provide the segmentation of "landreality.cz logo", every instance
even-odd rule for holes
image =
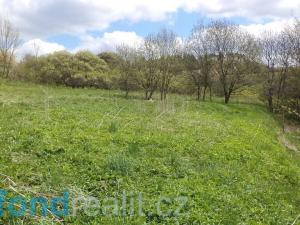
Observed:
[[[0,189],[0,217],[4,217],[6,215],[13,217],[20,217],[29,216],[33,217],[38,216],[45,217],[50,214],[61,218],[70,216],[75,218],[78,213],[83,213],[88,216],[121,216],[125,217],[130,216],[130,217],[137,216],[141,217],[147,215],[156,214],[160,216],[172,216],[178,217],[187,214],[183,212],[188,202],[188,198],[184,196],[181,196],[173,198],[162,196],[156,201],[154,207],[150,207],[156,212],[145,210],[143,194],[123,191],[123,193],[118,197],[105,197],[101,200],[94,197],[78,196],[71,199],[69,191],[63,192],[61,197],[53,197],[49,198],[41,197],[34,197],[27,201],[23,196],[8,197],[10,196],[7,190]]]

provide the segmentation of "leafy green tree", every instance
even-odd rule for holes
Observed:
[[[38,80],[38,74],[40,74],[40,71],[36,71],[39,69],[37,68],[40,64],[38,61],[38,59],[31,55],[25,55],[23,59],[19,62],[17,69],[17,77],[20,79],[28,81],[33,81],[33,82]]]
[[[54,53],[47,56],[44,56],[45,61],[41,70],[41,81],[44,82],[49,83],[64,84],[66,85],[67,80],[73,76],[74,72],[74,59],[72,54],[66,51],[59,51]]]
[[[75,62],[78,63],[78,67],[77,70],[84,73],[84,76],[87,78],[91,77],[93,78],[99,76],[108,71],[108,66],[104,60],[98,57],[92,53],[88,51],[78,51],[74,56]]]
[[[78,83],[82,82],[82,85],[79,86],[87,86],[101,88],[107,88],[107,84],[106,86],[104,79],[105,75],[109,70],[108,66],[105,61],[99,58],[99,57],[88,51],[79,51],[81,52],[77,52],[74,56],[74,60],[75,68],[74,73],[68,82],[71,83],[78,85]]]
[[[98,57],[106,62],[110,69],[113,70],[117,68],[120,64],[122,61],[121,57],[116,53],[112,52],[103,52],[99,54],[98,53]]]

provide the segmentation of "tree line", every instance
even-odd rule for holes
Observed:
[[[233,94],[245,87],[252,86],[266,103],[270,112],[285,111],[292,116],[299,119],[300,108],[299,104],[300,94],[300,23],[296,18],[293,25],[286,25],[282,32],[265,31],[258,39],[241,27],[228,20],[212,20],[208,22],[198,22],[194,27],[189,37],[184,40],[180,38],[170,29],[163,29],[156,33],[152,33],[146,36],[141,44],[135,46],[121,45],[116,47],[116,52],[103,52],[96,55],[88,51],[80,51],[73,54],[66,51],[62,51],[40,56],[38,46],[33,46],[34,54],[25,56],[21,61],[15,61],[15,53],[20,42],[18,30],[7,20],[1,20],[0,25],[0,74],[3,78],[20,79],[33,82],[62,85],[73,87],[92,87],[106,89],[120,89],[124,91],[127,98],[131,91],[142,90],[146,100],[152,99],[154,93],[158,92],[161,100],[165,100],[170,92],[189,94],[195,94],[197,100],[206,101],[208,93],[210,98],[214,95],[223,96],[225,104],[229,103]]]

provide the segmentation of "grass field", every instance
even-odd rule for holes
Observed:
[[[159,101],[152,102],[141,100],[137,92],[131,99],[124,99],[121,92],[113,91],[71,89],[5,82],[0,85],[0,174],[0,188],[9,189],[11,197],[17,193],[25,195],[28,199],[37,195],[46,196],[60,196],[64,190],[68,190],[71,197],[84,196],[92,196],[101,199],[109,196],[121,199],[124,191],[136,197],[141,192],[143,196],[143,213],[140,217],[136,213],[130,217],[129,208],[124,215],[115,216],[100,214],[89,217],[83,210],[75,217],[66,217],[65,224],[202,224],[223,224],[227,225],[244,224],[258,225],[300,224],[295,220],[300,213],[300,156],[286,149],[277,138],[281,126],[261,105],[232,103],[227,106],[218,101],[199,103],[189,97],[172,95],[164,105]],[[0,224],[42,224],[41,220],[30,218],[14,219],[7,216],[0,219]],[[172,201],[162,201],[163,213],[172,210],[169,214],[162,215],[157,212],[157,202],[163,195]],[[186,197],[187,201],[178,216],[175,212],[180,205],[179,197]],[[133,208],[137,211],[137,203]],[[45,220],[43,224],[51,224]]]

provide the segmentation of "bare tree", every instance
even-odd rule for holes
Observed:
[[[279,59],[277,71],[278,76],[277,97],[277,111],[282,113],[283,131],[284,129],[285,114],[300,119],[299,114],[300,110],[299,105],[299,98],[300,94],[299,83],[300,79],[299,75],[300,59],[300,21],[295,18],[295,23],[291,26],[286,26],[285,30],[278,35],[278,54]]]
[[[273,98],[275,93],[276,87],[276,68],[278,64],[279,58],[278,40],[276,34],[275,34],[271,32],[265,32],[262,37],[259,41],[260,45],[262,59],[262,63],[265,64],[264,76],[265,78],[265,85],[264,83],[265,94],[267,98],[269,111],[273,113],[274,107]]]
[[[38,60],[39,60],[38,56],[39,57],[40,50],[40,46],[35,40],[32,45],[34,57],[35,58],[34,71],[36,77],[38,75],[39,65]]]
[[[218,76],[223,90],[226,105],[229,101],[232,94],[239,89],[244,86],[248,84],[249,79],[249,75],[251,75],[256,65],[256,61],[257,57],[258,49],[255,42],[253,37],[238,26],[234,25],[229,22],[225,20],[215,20],[217,21],[212,21],[208,29],[209,38],[211,42],[213,50],[216,60],[216,64],[215,71]]]
[[[170,30],[164,29],[162,29],[156,36],[156,45],[159,56],[159,68],[160,72],[159,81],[159,86],[161,98],[161,100],[165,100],[168,92],[169,92],[170,87],[172,79],[176,73],[178,68],[177,69],[178,63],[175,62],[177,62],[179,58],[179,42],[174,32]]]
[[[34,56],[37,61],[40,51],[40,45],[35,41],[37,40],[35,40],[32,45]]]
[[[187,54],[190,54],[187,64],[191,63],[195,65],[189,65],[189,69],[190,75],[197,89],[197,99],[200,100],[202,87],[203,87],[203,96],[202,94],[203,101],[205,101],[207,88],[210,90],[210,97],[211,95],[211,90],[213,79],[213,60],[210,41],[206,26],[202,23],[198,23],[194,28],[190,37],[188,41],[187,48]]]
[[[146,100],[148,100],[152,98],[153,94],[157,88],[159,80],[158,66],[159,56],[156,44],[156,40],[154,35],[150,34],[145,39],[142,45],[140,50],[141,54],[140,61],[140,66],[143,67],[139,70],[143,71],[140,74],[139,81],[141,85],[145,92],[145,96]]]
[[[293,27],[289,28],[288,33],[290,40],[290,41],[292,45],[292,56],[294,60],[294,63],[298,66],[300,66],[300,20],[298,20],[296,19]]]
[[[136,71],[135,64],[137,59],[136,54],[136,49],[127,45],[123,44],[124,45],[117,46],[117,52],[120,57],[121,57],[122,61],[121,61],[119,66],[120,70],[120,74],[119,85],[121,89],[125,91],[125,96],[127,99],[129,92],[135,84],[136,78]]]
[[[292,57],[293,45],[291,41],[287,32],[288,31],[284,31],[277,35],[277,44],[278,52],[277,50],[278,58],[278,72],[279,78],[277,90],[277,99],[278,105],[281,98],[284,98],[287,79],[288,72],[292,62]]]
[[[1,20],[0,21],[0,57],[2,62],[1,63],[1,75],[6,78],[10,76],[9,75],[11,71],[13,61],[15,54],[16,49],[18,46],[20,42],[19,37],[19,33],[16,29],[10,22],[9,20],[5,19]]]

